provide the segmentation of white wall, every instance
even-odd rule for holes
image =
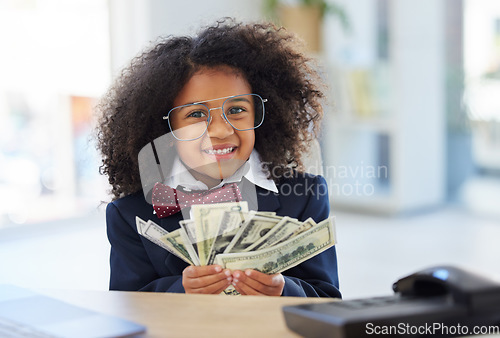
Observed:
[[[392,40],[391,45],[394,91],[394,112],[398,128],[396,135],[394,153],[396,195],[401,209],[439,207],[445,200],[445,123],[445,79],[444,2],[432,0],[423,0],[416,2],[412,0],[400,0],[393,3],[391,28]]]
[[[203,0],[176,1],[170,0],[108,0],[110,8],[110,26],[112,71],[114,73],[127,64],[130,60],[159,36],[192,34],[202,27],[210,24],[223,17],[234,17],[241,21],[253,21],[260,20],[261,16],[262,1],[242,0],[237,1],[225,0],[213,0],[209,1]]]

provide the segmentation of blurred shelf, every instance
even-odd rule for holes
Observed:
[[[417,2],[405,1],[388,3],[387,29],[389,35],[386,58],[382,59],[368,46],[354,46],[356,36],[343,47],[337,40],[337,50],[363,51],[374,57],[357,65],[336,63],[330,66],[333,94],[337,101],[333,109],[326,114],[324,136],[322,141],[325,173],[330,189],[338,189],[331,194],[333,211],[337,208],[374,213],[397,214],[434,207],[443,203],[445,198],[445,104],[446,95],[444,83],[446,66],[442,61],[445,47],[443,41],[445,29],[441,17],[445,10],[443,3],[430,0]],[[353,15],[353,26],[366,32],[359,33],[372,40],[366,44],[377,49],[377,31],[363,21],[356,22],[356,13],[348,13]],[[434,13],[422,26],[422,17],[414,13]],[[377,16],[373,7],[372,15]]]

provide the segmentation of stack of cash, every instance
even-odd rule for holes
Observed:
[[[224,268],[235,270],[255,269],[267,274],[272,274],[282,272],[301,263],[322,252],[335,244],[335,224],[333,218],[328,218],[319,223],[315,222],[310,218],[303,222],[287,216],[282,217],[270,212],[249,211],[246,201],[228,203],[193,205],[191,211],[193,219],[180,221],[180,228],[174,231],[169,232],[150,220],[146,222],[137,216],[136,223],[138,231],[141,235],[177,256],[191,265],[205,265],[218,264]]]

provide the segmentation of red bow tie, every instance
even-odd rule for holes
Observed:
[[[167,217],[180,211],[184,208],[196,204],[206,204],[237,201],[241,201],[242,197],[239,189],[235,182],[217,189],[202,191],[191,191],[189,192],[172,188],[172,187],[160,183],[156,183],[153,189],[152,196],[152,201],[153,207],[156,212],[157,217],[162,218]]]

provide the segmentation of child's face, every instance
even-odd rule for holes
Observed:
[[[221,68],[204,69],[197,72],[193,75],[182,89],[174,101],[174,106],[180,106],[191,103],[202,102],[211,110],[211,121],[205,134],[199,139],[188,141],[175,141],[177,151],[184,164],[191,169],[191,174],[197,179],[211,187],[217,185],[220,180],[233,174],[249,157],[253,149],[255,141],[254,129],[242,131],[236,130],[224,119],[221,109],[212,109],[222,107],[225,97],[252,93],[251,86],[243,76],[230,69]]]

